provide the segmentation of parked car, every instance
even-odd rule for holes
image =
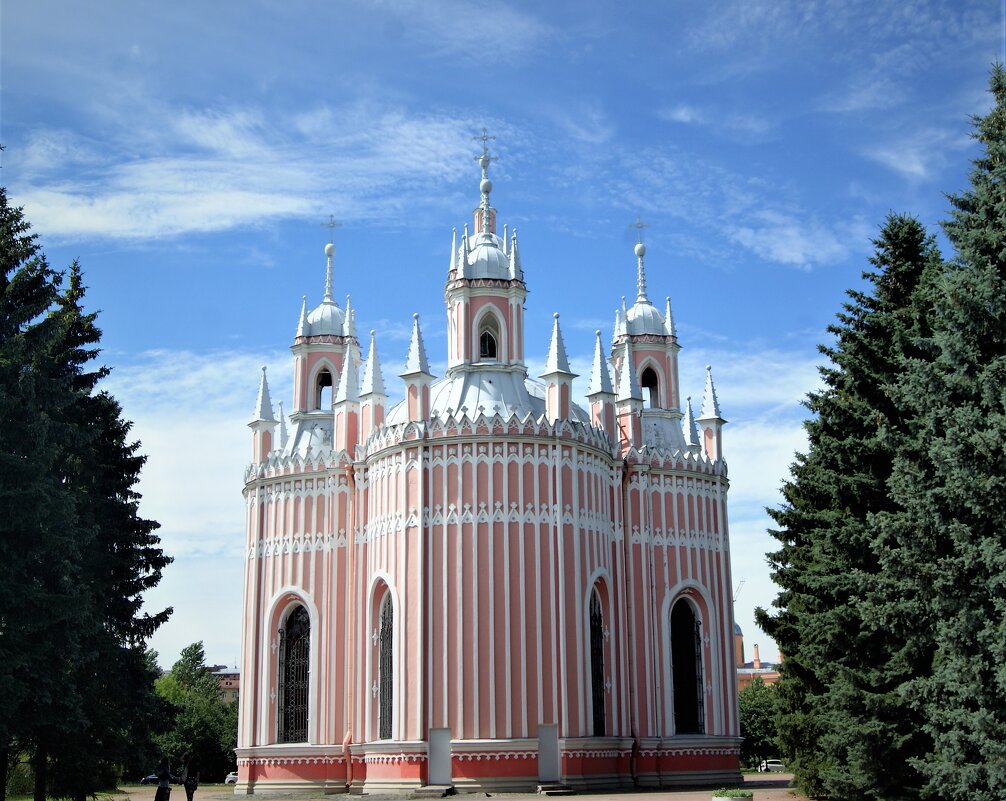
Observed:
[[[140,779],[140,785],[157,784],[158,782],[158,778],[156,774],[150,774]]]
[[[763,760],[758,767],[759,772],[781,772],[785,770],[784,764],[779,759],[771,759],[767,760]]]
[[[236,784],[238,778],[238,774],[236,770],[227,774],[225,778],[225,784]]]

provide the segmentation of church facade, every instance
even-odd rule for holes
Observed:
[[[332,296],[333,245],[329,245],[324,300],[310,312],[305,298],[294,340],[294,392],[291,414],[274,414],[264,367],[252,431],[252,461],[244,477],[247,523],[237,792],[308,789],[370,791],[450,784],[459,789],[526,790],[553,783],[585,788],[676,785],[739,780],[739,744],[727,513],[727,471],[722,452],[722,419],[709,368],[699,417],[678,389],[678,338],[668,298],[662,311],[647,296],[643,244],[635,245],[636,301],[617,310],[610,354],[606,355],[598,332],[585,407],[570,398],[573,379],[557,314],[541,379],[529,378],[524,339],[525,279],[516,229],[498,233],[485,152],[473,231],[454,235],[444,289],[448,326],[446,374],[432,375],[417,315],[402,376],[405,399],[390,407],[373,331],[363,360],[350,304],[341,309]]]

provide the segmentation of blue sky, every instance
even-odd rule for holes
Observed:
[[[397,393],[412,312],[419,312],[434,371],[442,375],[446,334],[442,293],[453,227],[462,228],[479,199],[475,136],[484,126],[494,135],[493,200],[502,221],[518,227],[527,282],[527,348],[532,375],[544,362],[553,311],[558,311],[574,370],[587,374],[596,327],[609,342],[614,309],[635,291],[632,220],[643,216],[650,297],[672,299],[682,349],[682,394],[701,397],[704,364],[712,364],[727,428],[724,443],[732,481],[730,508],[737,622],[768,659],[777,649],[754,625],[753,609],[775,597],[764,555],[773,545],[764,508],[775,504],[794,451],[804,446],[802,396],[817,386],[818,342],[867,263],[873,238],[889,211],[911,212],[932,228],[947,214],[944,193],[963,188],[972,156],[969,115],[987,110],[988,66],[1003,54],[1003,9],[992,0],[844,0],[491,3],[460,0],[146,2],[35,0],[2,8],[1,180],[25,211],[54,266],[81,259],[91,307],[101,309],[105,362],[115,370],[109,380],[149,458],[141,485],[144,514],[160,521],[164,548],[176,558],[148,604],[176,611],[152,642],[167,667],[186,644],[203,639],[210,662],[233,663],[238,654],[243,554],[242,472],[250,452],[249,421],[262,363],[269,366],[274,400],[291,398],[289,350],[304,293],[314,306],[323,295],[327,215],[337,217],[336,297],[351,294],[362,340],[374,328],[389,390]]]

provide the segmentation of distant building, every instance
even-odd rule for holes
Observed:
[[[539,784],[563,783],[584,789],[736,782],[740,777],[727,509],[728,474],[721,450],[723,421],[709,370],[699,417],[679,388],[677,336],[669,299],[659,309],[648,298],[641,241],[624,271],[636,280],[637,298],[617,309],[609,357],[597,331],[586,409],[571,401],[572,374],[556,314],[541,382],[530,377],[525,359],[525,278],[516,230],[498,232],[485,151],[473,231],[453,236],[443,287],[447,316],[446,375],[433,377],[416,315],[403,377],[405,400],[389,406],[373,331],[364,361],[351,307],[339,308],[333,293],[333,244],[328,244],[324,300],[312,311],[304,301],[294,340],[293,413],[274,415],[264,370],[252,428],[252,462],[245,475],[247,529],[237,793],[297,790],[374,792],[441,784],[469,790],[527,791]],[[412,294],[439,289],[417,253],[410,283],[390,284],[376,246],[367,261],[343,273],[354,280],[380,283],[387,293]],[[611,264],[547,264],[580,284]],[[703,288],[712,307],[719,290]]]
[[[209,669],[217,679],[221,694],[222,699],[228,703],[238,702],[240,691],[240,671],[236,668],[228,668],[225,666],[214,666]]]
[[[737,688],[738,693],[753,682],[756,677],[760,678],[766,684],[774,684],[779,678],[778,663],[762,661],[759,654],[759,644],[753,644],[753,661],[745,661],[743,634],[741,629],[735,622],[734,627],[734,651],[736,660]]]

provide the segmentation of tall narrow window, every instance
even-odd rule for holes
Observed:
[[[483,319],[480,325],[479,342],[479,360],[493,361],[498,360],[498,346],[500,333],[497,318],[489,312]]]
[[[589,612],[590,627],[591,681],[593,716],[593,736],[605,736],[605,698],[604,675],[604,651],[603,618],[601,604],[597,591],[593,590],[590,597]]]
[[[332,374],[326,369],[322,369],[318,374],[316,380],[316,390],[315,392],[316,408],[320,410],[329,410],[332,408],[333,396],[333,383]]]
[[[702,672],[702,652],[701,627],[688,602],[682,599],[675,603],[671,615],[671,648],[675,733],[680,734],[704,734],[704,692]]]
[[[644,391],[644,400],[648,408],[660,408],[657,376],[652,367],[648,367],[643,370],[640,380],[641,387]]]
[[[279,684],[278,742],[307,742],[310,640],[310,617],[304,606],[298,606],[289,617],[280,631],[279,664],[278,668]]]
[[[390,739],[392,735],[393,685],[393,611],[390,595],[386,596],[381,609],[380,622],[379,686],[379,739]]]

